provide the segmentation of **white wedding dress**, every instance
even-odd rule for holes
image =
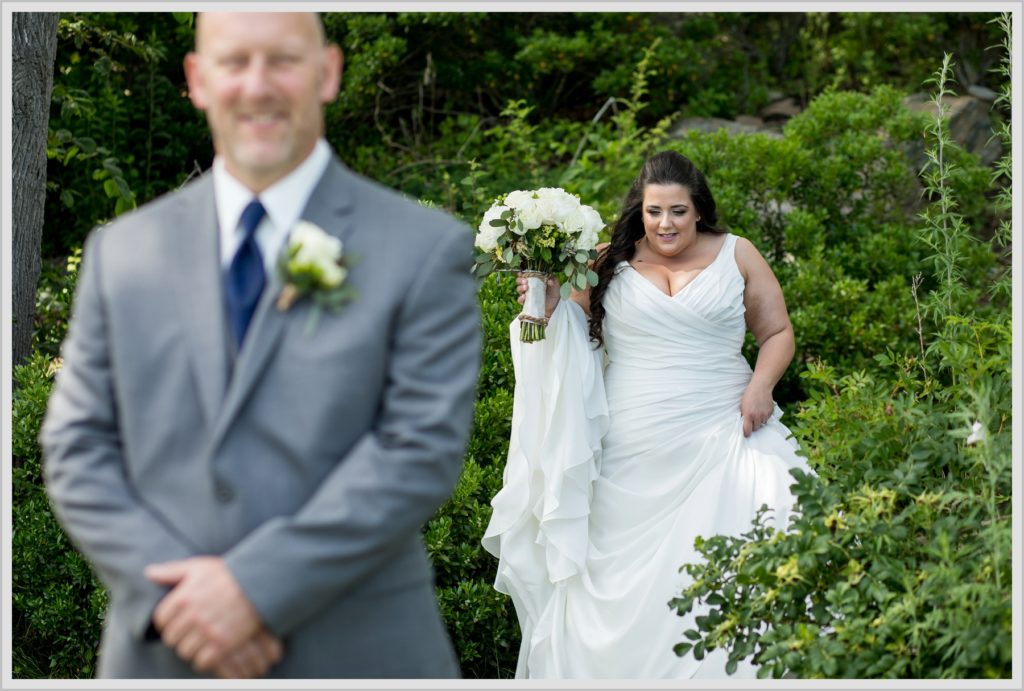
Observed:
[[[742,278],[734,259],[735,236],[728,235],[716,259],[673,297],[665,294],[623,261],[605,294],[604,353],[588,342],[586,318],[577,304],[562,300],[552,315],[544,342],[520,344],[516,321],[510,329],[516,380],[512,429],[503,489],[492,499],[493,514],[482,543],[499,560],[495,588],[512,596],[523,638],[516,677],[536,678],[658,678],[725,677],[726,653],[718,650],[701,661],[672,652],[699,611],[680,618],[667,604],[691,581],[679,566],[696,561],[695,537],[745,533],[762,502],[772,507],[774,524],[785,529],[792,505],[790,468],[810,470],[776,411],[766,425],[745,439],[738,405],[752,372],[741,352],[745,331]],[[732,677],[753,677],[756,670],[746,663]]]

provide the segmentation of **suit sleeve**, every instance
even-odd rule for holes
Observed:
[[[63,364],[52,391],[39,438],[44,453],[43,476],[55,515],[74,544],[89,561],[122,610],[129,613],[131,633],[141,638],[149,627],[152,610],[167,590],[150,582],[143,576],[143,568],[150,563],[193,556],[194,551],[149,509],[134,490],[126,472],[119,429],[114,370],[112,363],[108,316],[101,284],[100,247],[104,232],[94,232],[86,243],[71,322],[62,348]]]
[[[364,435],[330,473],[312,497],[296,514],[268,521],[225,554],[226,563],[270,630],[283,637],[323,605],[405,549],[426,521],[450,495],[459,475],[472,415],[481,343],[476,287],[469,270],[472,263],[472,234],[460,226],[451,230],[419,264],[419,271],[399,308],[378,426]]]

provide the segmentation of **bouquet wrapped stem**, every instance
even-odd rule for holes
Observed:
[[[546,315],[546,282],[550,275],[539,271],[526,270],[519,274],[527,279],[528,286],[522,311],[519,317],[521,324],[520,340],[525,343],[532,343],[544,339],[548,319]]]

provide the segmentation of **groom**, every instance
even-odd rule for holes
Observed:
[[[338,94],[343,59],[314,14],[202,14],[197,19],[195,51],[184,60],[191,101],[207,116],[217,154],[210,174],[93,232],[86,244],[64,359],[42,430],[47,487],[56,515],[110,592],[97,673],[104,677],[457,677],[457,663],[434,599],[432,573],[421,539],[420,527],[448,497],[459,474],[471,417],[480,343],[469,230],[442,212],[426,209],[347,170],[324,142],[322,107]],[[341,241],[349,269],[344,285],[354,294],[339,312],[325,311],[310,323],[315,296],[307,294],[285,306],[276,261],[300,219]]]

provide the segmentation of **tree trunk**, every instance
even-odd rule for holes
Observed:
[[[46,190],[47,143],[48,125],[57,37],[58,13],[28,12],[14,12],[12,18],[12,173],[12,300],[13,314],[12,365],[18,365],[25,361],[31,352],[36,289],[40,268],[40,252]]]

